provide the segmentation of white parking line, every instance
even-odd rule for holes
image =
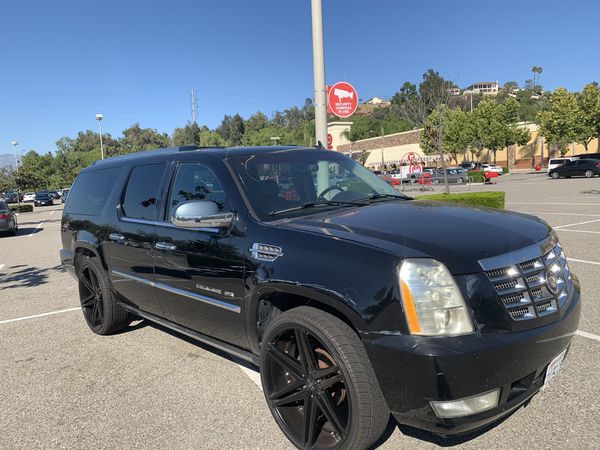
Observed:
[[[600,342],[600,336],[590,333],[583,331],[580,330],[576,331],[577,336],[578,335],[589,339],[595,340]]]
[[[568,232],[589,233],[592,234],[600,234],[600,231],[593,231],[583,230],[565,229],[560,229],[561,232],[565,231]]]
[[[2,270],[5,266],[5,264],[0,264],[0,270]]]
[[[52,215],[57,211],[55,210],[54,210],[50,212],[50,215]]]
[[[600,219],[595,219],[597,220],[593,220],[581,222],[570,224],[563,225],[554,227],[554,229],[562,229],[562,228],[574,226],[588,224],[598,222],[600,222]]]
[[[29,237],[30,237],[35,234],[38,229],[42,226],[44,222],[40,222],[36,227],[28,236]]]
[[[569,257],[568,260],[570,262],[575,261],[573,262],[585,263],[595,265],[600,265],[600,262],[583,260],[572,258]]]
[[[81,310],[80,306],[75,308],[72,308],[55,311],[51,312],[28,316],[0,321],[0,325],[3,324],[15,322],[43,317],[53,315],[69,312],[80,310]]]
[[[600,217],[600,214],[595,214],[575,213],[551,212],[539,211],[522,211],[531,214],[547,214],[556,215],[575,216],[596,217]]]
[[[600,203],[585,203],[563,202],[507,202],[507,204],[514,205],[532,205],[530,204],[537,205],[571,205],[586,206],[584,205],[591,206],[600,206]]]

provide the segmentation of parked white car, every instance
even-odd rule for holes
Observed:
[[[23,196],[23,202],[33,202],[35,198],[35,192],[25,192]]]
[[[547,172],[566,163],[571,161],[573,159],[569,158],[552,158],[549,160]]]
[[[495,164],[482,164],[481,167],[484,173],[485,172],[494,172],[500,174],[504,173],[502,167]]]

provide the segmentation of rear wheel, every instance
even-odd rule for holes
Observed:
[[[18,229],[18,225],[16,221],[16,219],[13,223],[13,227],[11,232],[13,236],[16,236],[17,234]]]
[[[111,291],[103,268],[98,258],[83,256],[83,260],[78,265],[79,293],[82,310],[86,322],[91,330],[100,335],[105,335],[113,333],[124,328],[129,324],[127,312],[120,306],[116,302]]]
[[[594,176],[594,172],[591,170],[586,170],[584,175],[585,175],[586,178],[592,178]]]
[[[552,178],[555,179],[559,179],[560,177],[559,173],[557,172],[553,172],[551,175]]]
[[[342,321],[322,311],[307,307],[300,307],[281,314],[271,322],[261,345],[261,376],[263,388],[268,405],[276,421],[286,436],[296,447],[306,449],[363,449],[374,443],[382,434],[387,424],[390,413],[362,343],[356,333]]]

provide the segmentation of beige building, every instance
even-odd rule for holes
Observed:
[[[466,94],[479,94],[481,93],[487,95],[497,95],[500,89],[499,82],[495,81],[496,82],[478,82],[466,88],[464,92]]]
[[[333,122],[328,125],[328,131],[332,136],[332,149],[365,161],[365,166],[373,169],[390,168],[407,162],[408,153],[415,153],[424,165],[439,165],[439,156],[431,155],[425,155],[420,147],[420,130],[414,130],[351,142],[343,135],[344,130],[349,130],[352,122]],[[496,163],[511,168],[531,168],[543,161],[543,165],[547,165],[548,158],[560,156],[558,151],[551,149],[539,133],[538,125],[531,123],[522,123],[521,126],[528,129],[531,135],[529,142],[523,146],[513,146],[496,152]],[[458,163],[465,161],[494,162],[494,157],[492,151],[484,150],[479,156],[468,150],[462,155],[458,155],[458,161],[448,161],[452,163]],[[566,156],[571,156],[586,152],[582,144],[571,143]],[[598,147],[598,139],[594,139],[588,146],[590,152],[600,151]]]

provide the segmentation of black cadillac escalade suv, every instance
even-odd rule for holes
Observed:
[[[581,290],[553,231],[543,220],[521,214],[411,200],[350,158],[324,149],[283,147],[204,149],[188,147],[156,150],[98,161],[79,174],[68,197],[62,220],[62,262],[77,279],[83,315],[91,330],[99,334],[115,333],[140,316],[258,364],[266,400],[278,425],[293,444],[301,448],[366,448],[379,438],[391,414],[400,422],[442,435],[461,434],[497,420],[528,400],[558,372],[579,322]]]

